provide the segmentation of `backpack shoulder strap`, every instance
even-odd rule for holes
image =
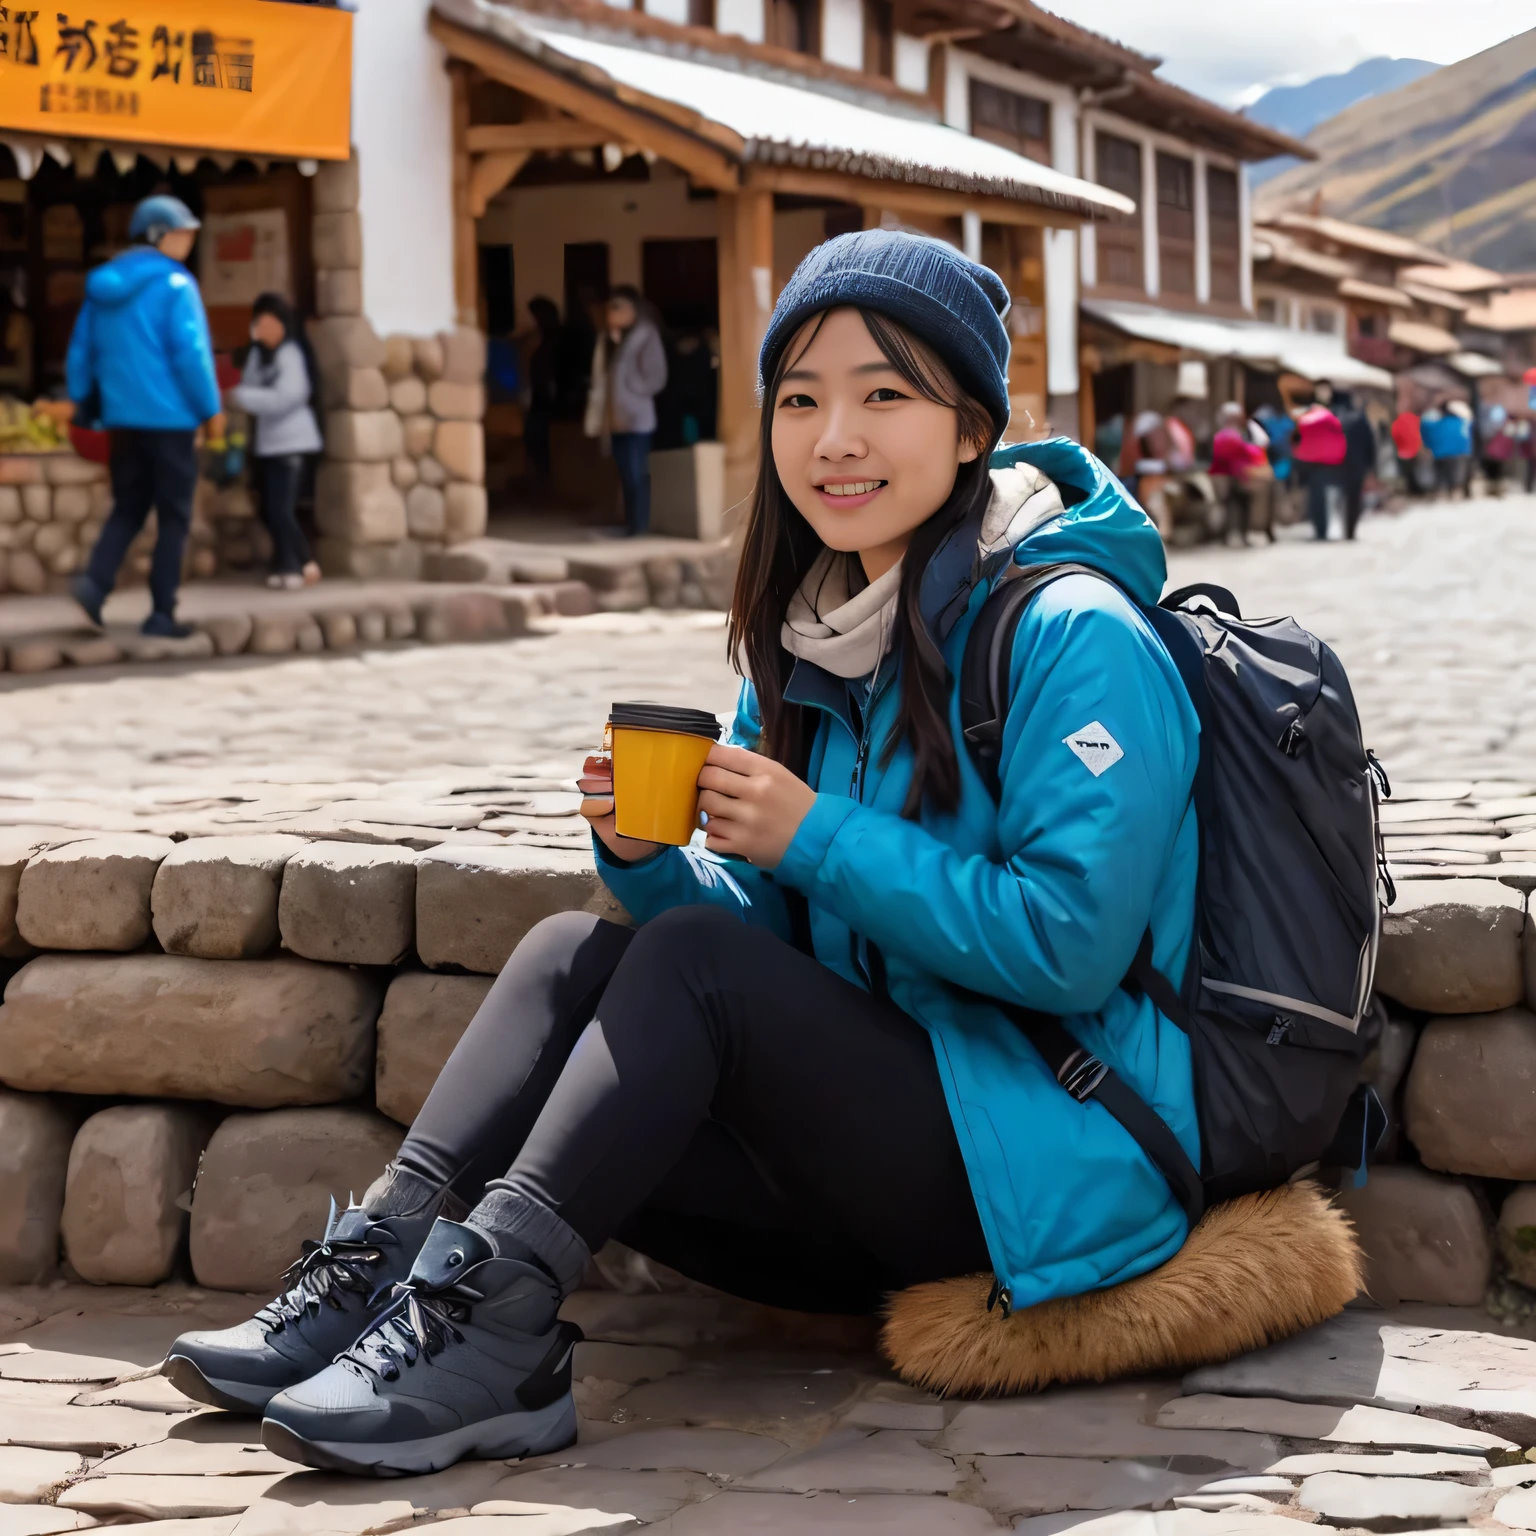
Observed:
[[[999,583],[987,598],[969,634],[961,666],[960,707],[962,729],[971,758],[994,800],[1001,796],[1000,767],[1002,734],[1010,701],[1011,666],[1014,642],[1025,608],[1041,589],[1063,576],[1079,574],[1111,581],[1104,573],[1083,564],[1063,563],[1029,568],[1016,577]]]

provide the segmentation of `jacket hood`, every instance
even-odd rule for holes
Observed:
[[[942,643],[963,614],[977,585],[1000,576],[1008,567],[1071,563],[1090,566],[1121,585],[1139,605],[1156,605],[1168,578],[1162,536],[1143,510],[1102,462],[1071,439],[1058,438],[1000,449],[991,458],[992,491],[985,508],[957,526],[942,541],[923,576],[919,606],[932,634]]]
[[[1062,438],[1001,449],[992,459],[993,490],[978,543],[984,570],[1004,551],[1011,551],[1013,563],[1021,567],[1070,563],[1087,565],[1118,582],[1141,606],[1155,606],[1167,581],[1166,553],[1160,533],[1142,508],[1100,461],[1072,440]]]
[[[151,283],[177,273],[185,274],[185,267],[150,247],[136,247],[118,256],[91,273],[86,284],[86,294],[92,302],[105,307],[114,308],[132,301]]]

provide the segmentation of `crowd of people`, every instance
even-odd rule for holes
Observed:
[[[1095,451],[1115,468],[1169,539],[1179,524],[1196,521],[1205,529],[1245,545],[1254,532],[1273,541],[1276,526],[1307,519],[1317,539],[1328,539],[1336,510],[1344,538],[1353,540],[1368,504],[1391,506],[1411,501],[1469,498],[1479,473],[1489,494],[1536,490],[1536,424],[1494,403],[1478,411],[1461,398],[1443,398],[1421,413],[1405,408],[1393,417],[1383,409],[1364,407],[1349,390],[1320,384],[1311,401],[1289,410],[1268,402],[1250,412],[1234,400],[1220,407],[1209,444],[1201,444],[1177,402],[1169,412],[1142,411],[1125,431],[1123,418],[1113,418],[1098,433]]]

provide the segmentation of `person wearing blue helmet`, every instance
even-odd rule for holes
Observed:
[[[67,385],[81,419],[110,430],[113,507],[85,571],[74,579],[72,594],[96,626],[129,547],[154,509],[159,519],[150,579],[153,610],[143,627],[145,634],[182,638],[192,630],[176,620],[176,604],[198,473],[195,434],[205,422],[219,436],[221,403],[207,319],[197,282],[186,266],[201,223],[178,198],[158,194],[138,204],[129,227],[133,246],[90,275],[67,357]]]

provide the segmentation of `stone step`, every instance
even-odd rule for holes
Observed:
[[[566,578],[510,587],[504,583],[324,584],[294,594],[223,587],[182,602],[182,616],[196,631],[180,640],[143,636],[137,628],[111,622],[105,632],[68,626],[73,605],[51,603],[66,624],[29,631],[12,616],[0,637],[0,670],[29,675],[59,668],[198,661],[244,654],[271,657],[332,651],[347,652],[410,641],[438,644],[508,639],[524,634],[543,616],[582,616],[604,606],[585,582]]]
[[[501,584],[577,580],[590,588],[598,608],[605,611],[637,610],[649,606],[664,608],[729,608],[736,564],[728,541],[708,542],[653,536],[551,545],[484,536],[426,556],[422,575],[429,580]]]

